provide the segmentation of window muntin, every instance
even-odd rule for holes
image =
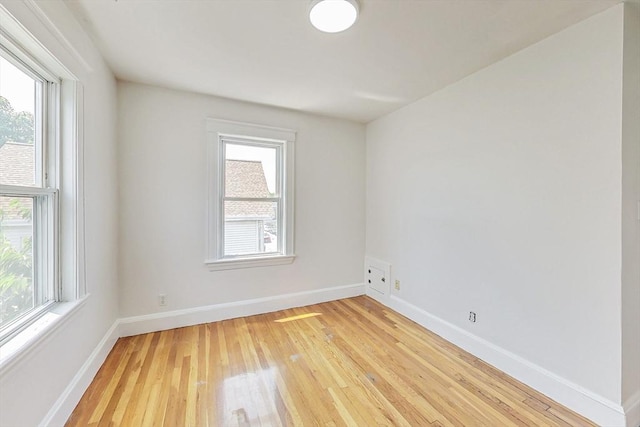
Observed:
[[[209,194],[207,219],[208,231],[206,263],[211,270],[219,270],[274,265],[291,263],[295,259],[293,234],[294,226],[294,152],[295,132],[291,130],[215,119],[207,119],[208,136],[208,170]]]
[[[5,47],[0,44],[0,345],[25,327],[48,307],[57,297],[56,245],[57,191],[55,179],[57,166],[55,157],[56,147],[56,104],[58,84],[49,80],[8,52]]]

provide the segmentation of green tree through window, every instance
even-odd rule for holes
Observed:
[[[20,112],[16,112],[8,99],[0,95],[0,146],[7,142],[14,142],[34,144],[34,117],[32,113],[24,111]]]
[[[3,232],[2,224],[6,214],[4,210],[0,208],[0,325],[13,320],[33,306],[33,261],[32,236],[25,237],[22,242],[21,248],[14,248]],[[8,210],[18,212],[21,218],[30,222],[32,213],[31,209],[24,206],[19,199],[12,199],[8,206]]]

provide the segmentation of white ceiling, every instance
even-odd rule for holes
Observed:
[[[310,1],[302,0],[65,0],[68,5],[93,37],[116,76],[121,79],[231,98],[367,122],[427,95],[562,29],[616,4],[620,0],[360,0],[360,18],[350,30],[335,34],[320,33],[309,24],[307,12]]]

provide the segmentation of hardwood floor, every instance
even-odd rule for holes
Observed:
[[[379,425],[424,426],[592,426],[590,422],[371,299],[365,296],[272,313],[124,338],[119,340],[68,421],[67,426],[103,425],[130,426],[164,425],[169,426],[375,426]]]

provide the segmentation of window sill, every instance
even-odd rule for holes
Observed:
[[[0,378],[12,366],[18,361],[23,359],[28,353],[33,351],[37,348],[38,344],[44,342],[47,337],[62,326],[64,323],[86,303],[89,295],[85,295],[83,298],[70,302],[63,302],[52,305],[50,309],[22,331],[5,343],[0,348]]]
[[[276,256],[257,258],[230,259],[220,260],[208,260],[204,262],[208,267],[210,271],[214,271],[260,267],[270,266],[291,264],[297,256],[293,255],[279,255],[281,256]]]

